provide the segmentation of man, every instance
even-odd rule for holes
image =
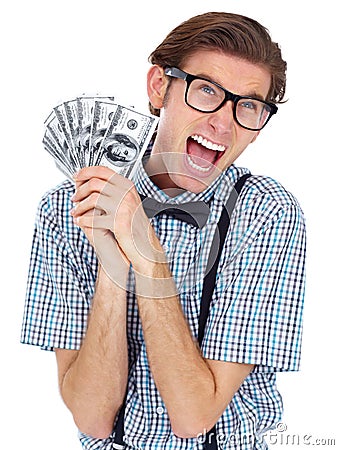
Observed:
[[[223,13],[206,13],[192,18],[175,28],[151,55],[147,83],[151,111],[160,115],[156,136],[134,180],[128,180],[104,167],[83,168],[75,177],[76,190],[69,181],[49,192],[41,202],[35,234],[22,340],[56,352],[61,397],[72,412],[84,449],[122,448],[115,441],[118,416],[123,417],[124,441],[128,448],[163,449],[204,449],[207,430],[213,430],[219,448],[267,448],[263,436],[281,419],[282,403],[275,383],[276,372],[299,369],[304,276],[305,231],[303,215],[295,198],[271,178],[253,175],[246,180],[235,206],[226,240],[221,253],[212,299],[200,349],[197,343],[201,297],[213,240],[223,208],[230,197],[234,184],[248,171],[232,164],[254,140],[276,110],[284,95],[286,66],[277,44],[272,42],[266,30],[254,20],[242,16]],[[176,206],[198,199],[208,204],[209,214],[206,223],[199,228],[165,212],[148,219],[141,200],[144,196]]]

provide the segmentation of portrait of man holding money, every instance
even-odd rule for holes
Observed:
[[[174,28],[151,54],[147,81],[150,115],[119,103],[112,97],[78,97],[57,106],[45,122],[44,146],[67,177],[66,181],[46,193],[39,204],[33,241],[22,330],[22,342],[55,352],[61,397],[73,416],[83,448],[89,450],[136,449],[266,449],[265,434],[281,420],[284,406],[276,385],[277,372],[298,371],[300,362],[305,274],[305,219],[297,199],[277,181],[234,164],[237,159],[279,115],[278,104],[283,103],[286,83],[286,66],[279,45],[273,42],[267,29],[252,18],[231,13],[211,12],[192,17]]]

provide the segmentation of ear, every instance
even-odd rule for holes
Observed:
[[[165,76],[163,68],[157,65],[153,65],[149,70],[147,76],[147,89],[149,100],[153,107],[157,109],[162,108],[168,82],[167,77]]]

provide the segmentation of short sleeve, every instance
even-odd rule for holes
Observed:
[[[96,278],[97,264],[93,249],[82,231],[73,224],[72,218],[69,212],[72,206],[70,198],[73,191],[73,185],[68,181],[54,190],[49,192],[42,198],[37,211],[30,260],[21,337],[21,342],[38,346],[49,351],[54,348],[73,349],[79,349],[87,326],[87,319]]]
[[[302,333],[302,320],[305,284],[305,257],[306,237],[304,216],[297,202],[290,196],[284,196],[277,201],[277,196],[265,193],[243,200],[236,213],[232,228],[226,242],[226,260],[219,274],[202,347],[203,353],[206,358],[257,365],[255,371],[263,372],[298,370],[300,363],[300,356]]]

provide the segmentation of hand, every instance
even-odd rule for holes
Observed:
[[[132,263],[134,268],[141,273],[145,272],[146,267],[166,260],[163,250],[143,209],[140,197],[132,182],[108,168],[100,166],[93,166],[82,169],[75,177],[76,185],[76,192],[72,200],[77,203],[72,212],[75,221],[85,232],[99,255],[105,255],[107,245],[110,249],[113,238],[117,242],[119,250],[128,263]]]
[[[128,260],[117,243],[113,234],[110,230],[100,229],[94,229],[90,226],[85,226],[77,216],[77,203],[80,198],[78,194],[81,187],[86,181],[76,181],[76,191],[72,199],[76,206],[70,211],[75,223],[81,227],[89,241],[96,251],[97,256],[101,267],[109,278],[119,286],[125,290],[130,265]],[[83,216],[89,219],[95,216],[103,215],[103,212],[99,209],[95,208],[84,213]]]

